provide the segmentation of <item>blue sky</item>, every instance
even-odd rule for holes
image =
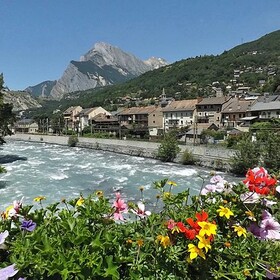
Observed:
[[[1,19],[0,24],[0,70],[4,75],[5,85],[14,90],[19,90],[46,80],[54,80],[60,78],[71,60],[77,60],[97,42],[103,41],[111,44],[144,60],[152,56],[161,57],[171,62],[199,55],[210,54],[219,54],[239,44],[255,40],[268,33],[280,29],[280,0],[129,0],[0,0]]]

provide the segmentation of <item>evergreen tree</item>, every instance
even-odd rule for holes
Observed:
[[[13,105],[11,104],[5,104],[4,102],[4,98],[3,87],[4,83],[3,74],[0,74],[0,144],[2,144],[5,142],[3,138],[7,135],[11,135],[10,125],[12,125],[13,124],[15,120],[15,116],[12,111]]]

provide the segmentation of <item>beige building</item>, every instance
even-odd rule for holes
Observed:
[[[77,124],[77,117],[76,117],[78,113],[82,111],[84,109],[80,106],[71,106],[63,113],[65,124],[67,130],[70,129],[74,130]]]
[[[172,101],[169,105],[162,109],[163,115],[164,130],[166,131],[173,128],[181,128],[185,127],[190,126],[193,124],[196,110],[196,104],[198,103],[198,99],[189,99],[191,100],[186,100]]]
[[[152,106],[147,106],[143,107],[135,107],[127,108],[122,111],[118,114],[120,125],[127,127],[128,130],[132,131],[136,134],[150,134],[154,136],[158,134],[158,129],[162,129],[162,113],[160,107]]]
[[[91,125],[91,120],[98,115],[101,114],[109,116],[111,115],[111,113],[101,107],[92,107],[94,108],[89,108],[83,109],[75,116],[77,121],[79,124],[79,131],[81,131],[87,126]]]
[[[39,126],[38,125],[34,120],[30,119],[24,119],[15,123],[14,130],[15,133],[29,133],[31,134],[38,133]]]

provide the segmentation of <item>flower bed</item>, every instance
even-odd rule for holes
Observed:
[[[44,207],[44,196],[39,196],[33,200],[40,205],[39,209],[32,210],[32,205],[24,205],[22,201],[16,201],[2,213],[2,220],[0,224],[0,254],[1,260],[0,279],[58,279],[207,279],[272,279],[280,276],[280,223],[279,198],[280,189],[277,185],[277,178],[269,175],[264,168],[256,168],[247,172],[245,181],[232,186],[220,176],[215,175],[210,179],[210,183],[202,188],[199,196],[189,197],[189,190],[176,194],[172,193],[177,183],[165,179],[154,183],[154,187],[159,191],[152,209],[145,209],[144,189],[140,187],[140,200],[137,204],[127,203],[122,199],[121,194],[117,191],[115,201],[111,202],[100,191],[86,198],[82,196],[71,201],[63,201]]]

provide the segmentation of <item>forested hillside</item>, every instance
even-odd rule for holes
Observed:
[[[197,96],[210,96],[215,94],[215,88],[221,88],[224,93],[237,90],[241,86],[250,87],[250,91],[261,92],[280,92],[280,78],[279,74],[280,64],[280,31],[276,31],[262,37],[258,40],[240,45],[217,56],[211,55],[195,57],[182,60],[156,70],[150,71],[136,78],[125,83],[113,86],[109,86],[102,89],[89,90],[82,92],[78,92],[71,94],[65,99],[60,101],[61,107],[66,107],[72,105],[79,104],[84,107],[113,104],[117,103],[118,97],[125,96],[130,96],[143,99],[159,96],[164,88],[167,96],[172,96],[178,99],[184,99],[193,98]],[[58,103],[51,103],[53,106]]]

